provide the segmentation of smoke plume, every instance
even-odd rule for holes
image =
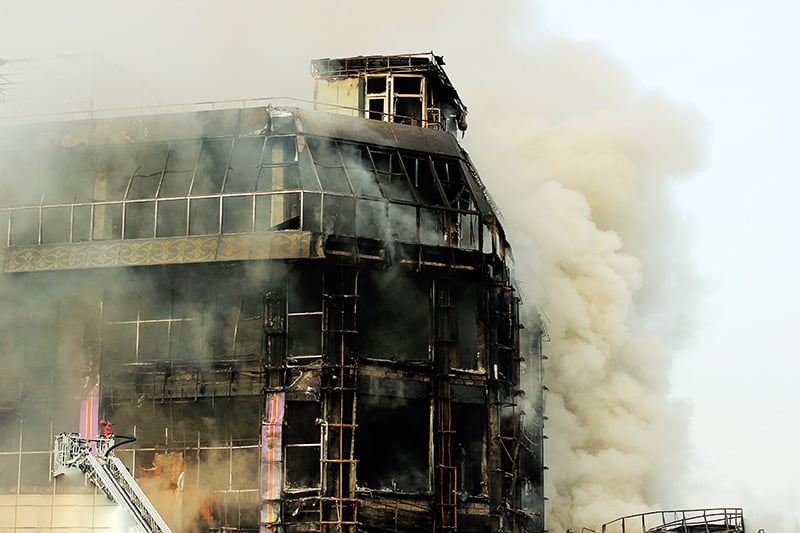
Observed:
[[[587,46],[563,43],[544,46],[533,53],[536,76],[553,87],[532,89],[529,105],[508,126],[513,140],[496,167],[512,161],[518,166],[500,174],[508,177],[500,188],[491,187],[505,213],[526,303],[539,307],[551,342],[545,345],[547,394],[546,493],[549,499],[548,528],[555,531],[597,526],[616,517],[669,503],[687,454],[685,408],[668,400],[669,347],[678,344],[671,336],[686,335],[685,322],[677,306],[690,307],[686,299],[691,282],[685,262],[685,248],[679,240],[671,240],[679,225],[669,198],[670,182],[697,169],[702,159],[701,128],[693,111],[657,95],[637,90],[613,61]]]

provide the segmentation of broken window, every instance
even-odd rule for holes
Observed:
[[[265,137],[246,137],[235,139],[228,171],[225,180],[224,193],[232,193],[251,192],[256,189],[256,184],[260,174],[261,158],[265,142]]]
[[[139,145],[137,152],[135,164],[136,168],[134,172],[126,195],[126,199],[136,199],[155,198],[162,177],[166,167],[168,152],[168,145],[161,143],[144,143]]]
[[[461,172],[459,163],[455,160],[434,159],[433,161],[437,176],[441,184],[447,204],[452,208],[463,210],[474,210],[471,196],[469,190]]]
[[[479,338],[478,295],[478,290],[473,284],[465,283],[454,283],[451,292],[451,296],[455,309],[457,324],[457,368],[476,370],[482,368],[483,362],[480,357]]]
[[[354,194],[379,198],[383,197],[382,193],[377,183],[377,178],[366,147],[348,143],[339,143],[340,151],[344,165],[354,189]]]
[[[396,152],[392,152],[376,150],[370,150],[380,185],[387,199],[393,200],[414,201],[414,197],[411,191],[408,180],[400,164]]]
[[[423,117],[423,100],[424,96],[423,89],[423,77],[418,75],[394,75],[392,78],[392,87],[394,103],[394,122],[413,125],[417,126],[421,125]]]
[[[127,191],[130,180],[137,170],[136,153],[136,144],[123,144],[121,145],[109,145],[106,149],[105,179],[101,178],[96,185],[95,200],[122,200]]]
[[[360,334],[354,339],[353,350],[361,357],[402,361],[424,361],[429,359],[429,343],[431,327],[429,284],[423,280],[408,276],[400,272],[393,273],[366,271],[360,278],[360,295],[358,303],[357,318]]]
[[[486,410],[483,404],[483,398],[478,395],[478,401],[473,403],[454,402],[452,407],[453,427],[455,434],[453,439],[454,451],[454,460],[458,469],[459,490],[469,495],[479,495],[483,493],[484,484],[483,471],[484,452],[483,443],[485,432],[484,422],[486,418]]]
[[[347,193],[351,193],[351,188],[344,170],[344,165],[341,158],[335,141],[319,138],[307,137],[306,141],[311,152],[317,174],[324,190],[334,192]]]
[[[277,136],[268,138],[261,164],[256,191],[262,191],[297,189],[299,185],[298,152],[297,154],[296,136]]]
[[[284,421],[285,427],[284,435],[286,484],[287,488],[297,488],[320,487],[320,478],[321,443],[319,420],[321,416],[319,402],[286,401]]]
[[[366,98],[368,114],[368,119],[379,120],[383,120],[387,111],[387,105],[388,87],[386,75],[375,75],[371,76],[367,76],[366,83]]]
[[[429,458],[431,413],[428,383],[415,381],[364,376],[359,379],[359,395],[357,409],[357,424],[355,450],[358,461],[357,476],[359,485],[378,490],[386,490],[413,493],[430,491],[430,475]]]
[[[188,195],[198,158],[201,144],[198,140],[189,142],[181,142],[171,144],[165,173],[160,187],[158,193],[158,197],[163,198],[184,197]]]
[[[375,75],[373,76],[368,76],[366,83],[366,91],[368,95],[378,94],[382,94],[386,93],[387,85],[387,79],[385,75]]]
[[[405,97],[395,96],[395,105],[394,122],[418,126],[421,122],[422,118],[422,102],[420,97]]]
[[[222,186],[228,164],[232,143],[232,139],[205,139],[202,143],[196,174],[191,191],[191,196],[197,196],[215,194],[219,194],[222,190]]]
[[[435,246],[446,245],[446,213],[441,210],[426,208],[419,208],[419,215],[420,219],[419,226],[419,241],[423,244]]]
[[[435,178],[433,174],[430,160],[426,157],[423,158],[410,156],[403,156],[403,163],[412,185],[414,187],[420,202],[430,205],[439,206],[444,206]]]
[[[320,273],[312,271],[305,272],[300,281],[290,284],[288,295],[287,329],[288,343],[288,353],[289,357],[314,358],[320,357],[322,353],[322,284]]]
[[[191,361],[213,360],[221,361],[258,359],[261,355],[263,310],[261,288],[218,268],[199,268],[176,278],[173,269],[155,269],[139,276],[138,286],[127,286],[105,290],[103,297],[104,332],[102,350],[117,364],[144,362]]]

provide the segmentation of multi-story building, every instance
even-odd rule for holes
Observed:
[[[509,250],[495,207],[455,134],[466,127],[466,111],[436,55],[417,54],[314,60],[316,110],[267,106],[3,126],[0,147],[0,299],[0,530],[111,530],[115,511],[81,476],[50,478],[52,438],[59,432],[80,431],[85,438],[96,437],[101,419],[110,420],[116,433],[137,437],[134,444],[116,450],[174,531],[543,531],[541,378],[535,326],[520,350],[519,300],[507,261]]]

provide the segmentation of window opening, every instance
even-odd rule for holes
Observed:
[[[359,397],[357,408],[357,428],[355,442],[356,457],[358,458],[357,473],[358,484],[369,488],[396,492],[417,493],[430,491],[429,442],[430,426],[430,400],[426,398],[408,398],[385,395],[362,394]],[[398,381],[388,379],[384,381]]]
[[[398,156],[396,152],[392,152],[369,149],[372,161],[377,173],[378,180],[386,198],[392,200],[414,201],[415,199],[412,193],[406,176],[398,160]]]
[[[338,147],[335,141],[319,138],[307,137],[307,141],[314,163],[317,174],[324,190],[334,192],[346,193],[351,194],[352,190],[344,170],[344,165],[339,153]]]

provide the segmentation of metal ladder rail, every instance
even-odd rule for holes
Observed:
[[[88,455],[86,459],[91,468],[90,476],[93,482],[97,485],[114,501],[125,508],[141,530],[147,533],[172,533],[166,523],[146,497],[140,488],[119,458],[112,456],[107,457],[107,464],[102,462],[96,456]]]

